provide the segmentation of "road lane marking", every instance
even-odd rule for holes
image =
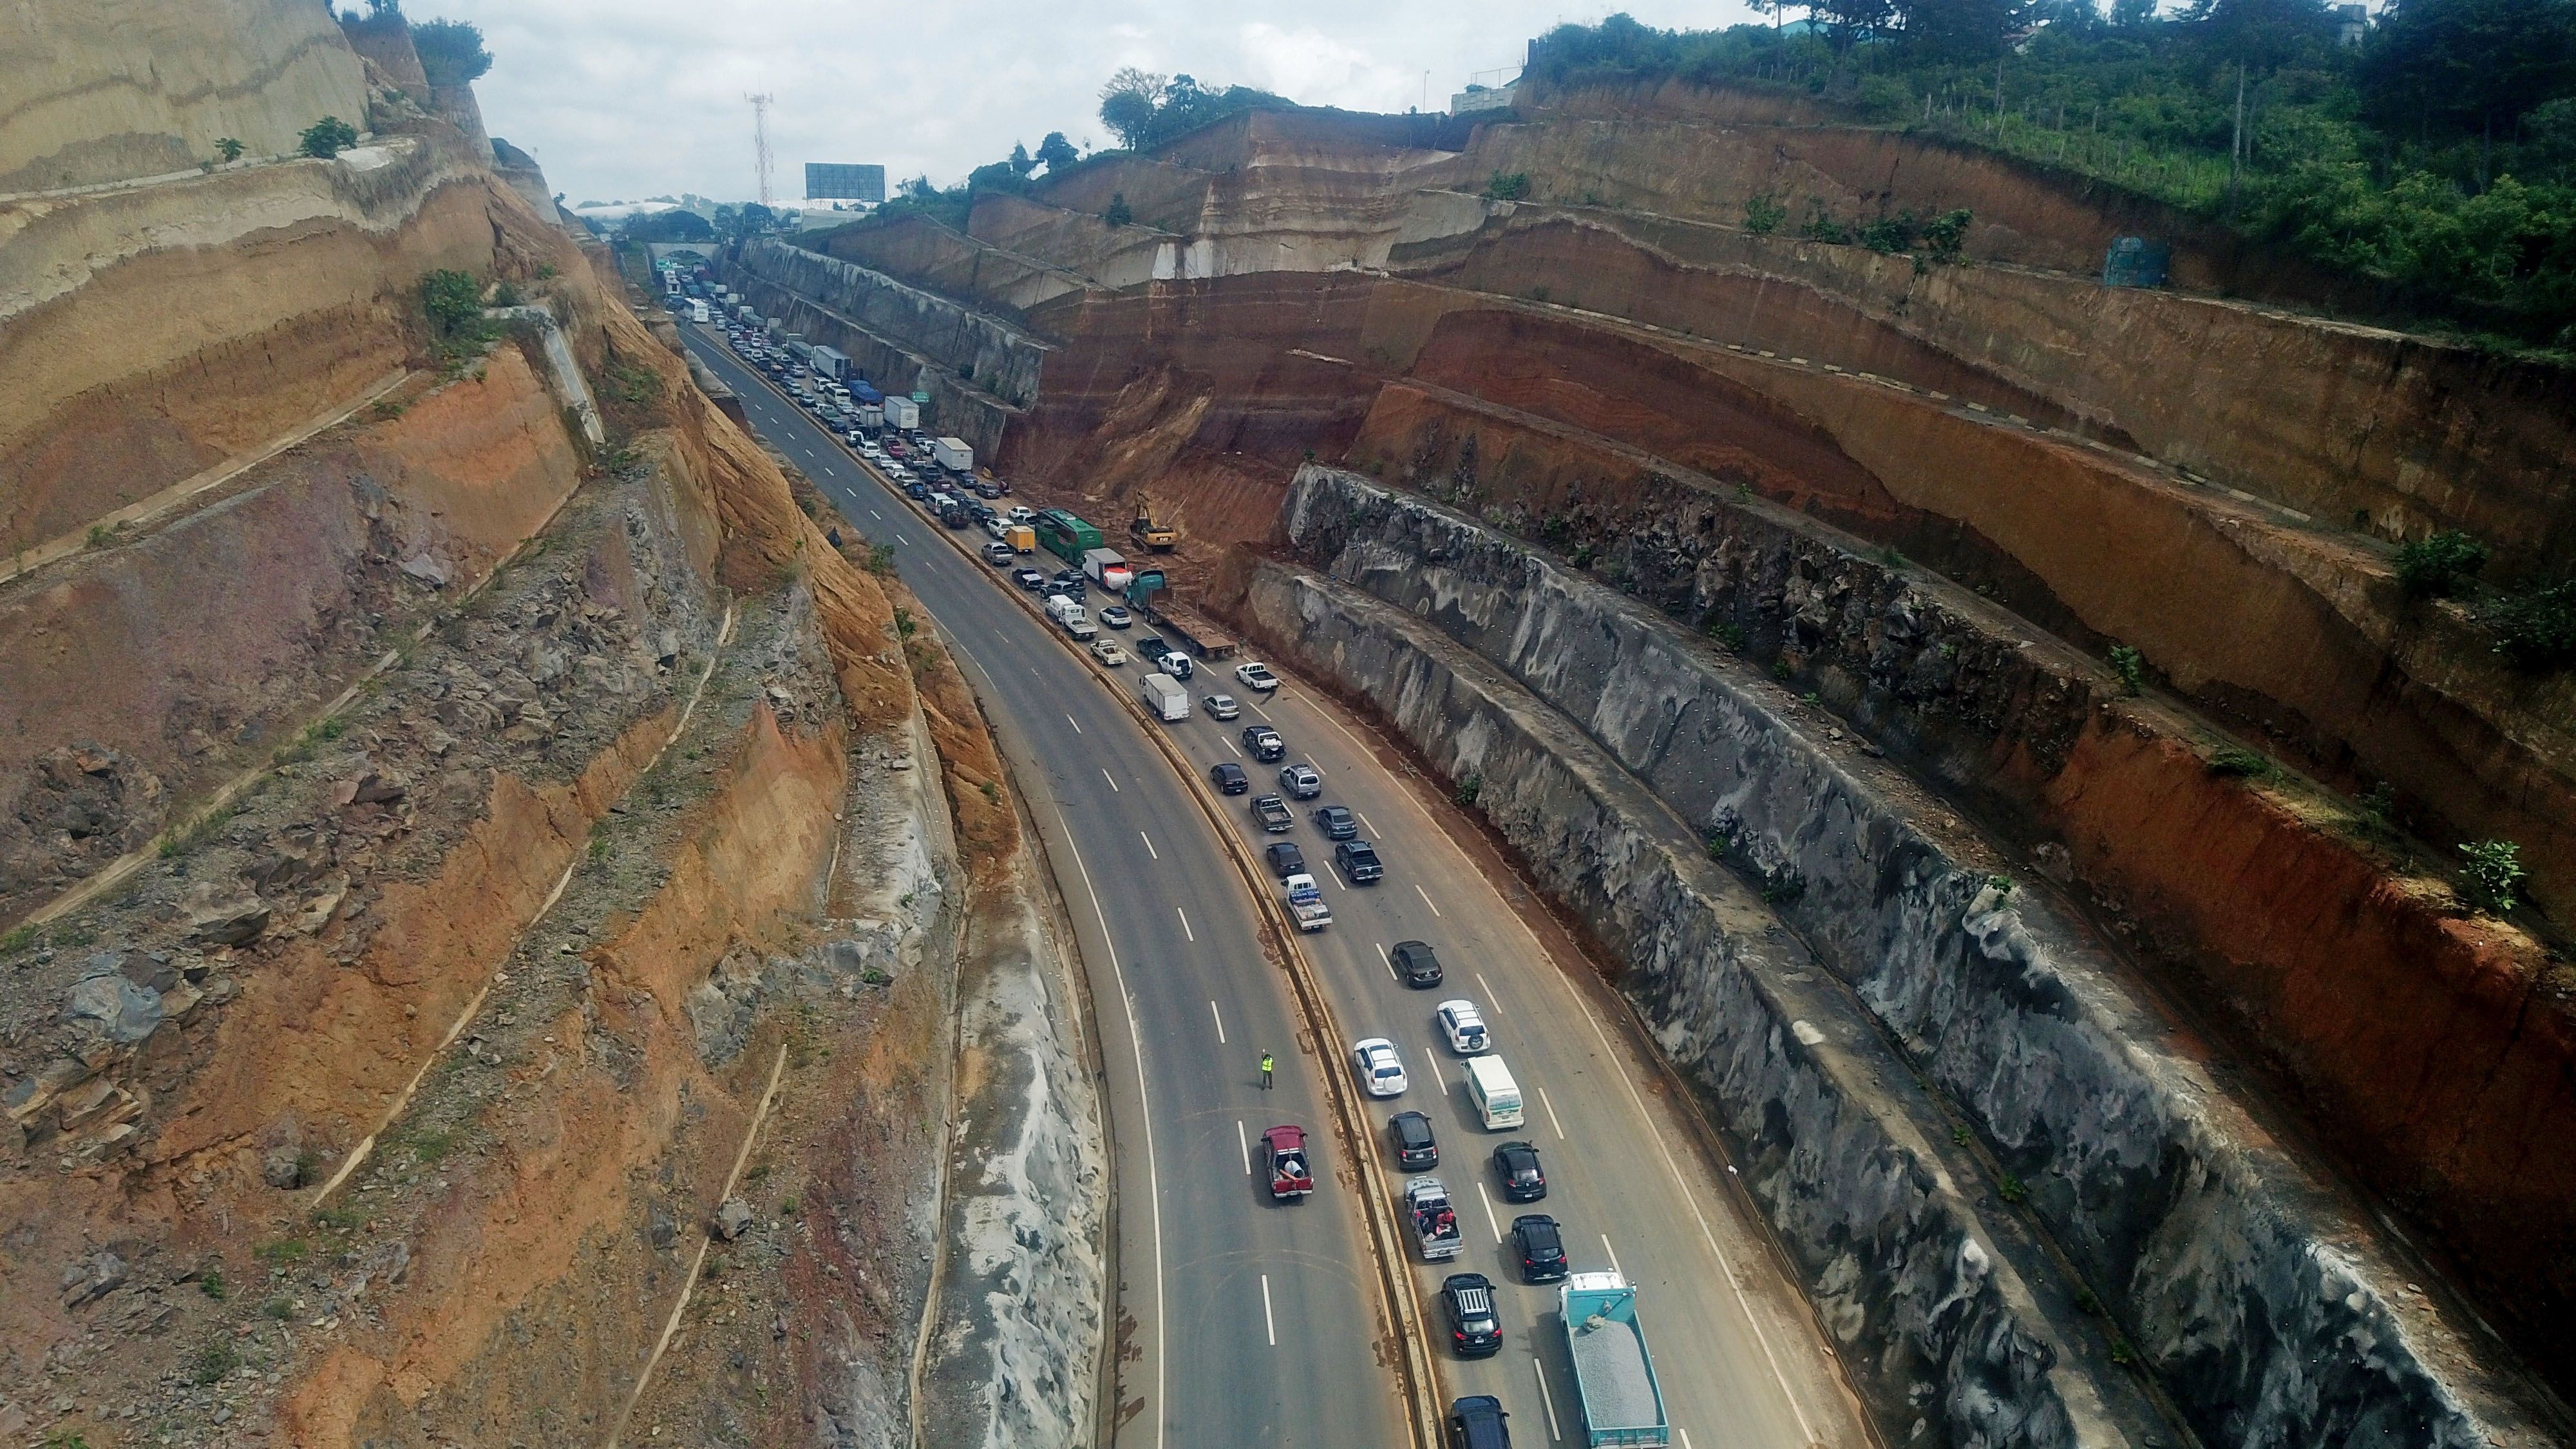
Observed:
[[[1544,1088],[1537,1088],[1537,1093],[1541,1098],[1543,1107],[1559,1140],[1565,1140],[1565,1134]]]
[[[895,536],[900,544],[909,546],[909,542],[899,531],[895,531]]]
[[[1184,910],[1176,905],[1175,910],[1185,933],[1185,937],[1194,943],[1195,939],[1194,931],[1192,931]]]
[[[870,510],[872,516],[882,521],[884,515],[879,511],[871,507]]]
[[[1140,838],[1144,843],[1150,858],[1159,861],[1159,854],[1155,849],[1148,835],[1140,830]]]
[[[1552,1396],[1548,1387],[1541,1361],[1533,1356],[1532,1364],[1544,1405],[1552,1442],[1562,1439],[1553,1405]]]
[[[1416,886],[1417,892],[1431,909],[1436,918],[1440,918],[1443,914],[1428,895],[1428,894],[1418,882]]]
[[[1248,699],[1243,701],[1246,706],[1252,709],[1266,721],[1270,721],[1271,717],[1263,710],[1257,701]]]
[[[1276,1347],[1275,1321],[1273,1317],[1271,1296],[1267,1274],[1262,1274],[1261,1281],[1266,1331],[1270,1346]]]
[[[1120,961],[1105,918],[1105,912],[1079,851],[1073,848],[1071,833],[1059,807],[1050,802],[1070,856],[1074,859],[1094,911],[1126,1014],[1141,1103],[1147,1105],[1139,1120],[1148,1168],[1148,1190],[1154,1258],[1155,1422],[1155,1445],[1160,1449],[1165,1439],[1168,1356],[1165,1331],[1166,1326],[1163,1240],[1161,1231],[1158,1168],[1155,1160],[1146,1069],[1142,1054],[1142,1035]]]
[[[1217,1033],[1222,1046],[1227,1040],[1217,1002],[1212,999],[1210,1003],[1212,1016],[1215,1020]]]
[[[1397,980],[1398,984],[1402,983],[1402,976],[1393,965],[1386,946],[1382,943],[1375,943],[1377,951],[1393,978]]]
[[[1067,714],[1066,716],[1069,726],[1070,724],[1077,734],[1083,733],[1078,723],[1071,715]],[[1007,638],[1007,634],[1001,636]]]
[[[1493,990],[1482,976],[1480,971],[1471,972],[1479,983],[1480,988],[1484,992],[1488,1008],[1498,1005]]]
[[[1686,1430],[1676,1428],[1681,1440],[1682,1449],[1692,1449],[1691,1442]]]
[[[1620,1272],[1619,1264],[1609,1238],[1605,1233],[1600,1237],[1607,1255],[1612,1269],[1615,1274]]]
[[[1242,754],[1241,750],[1235,746],[1234,742],[1230,739],[1225,739],[1223,742],[1229,750],[1241,758]]]
[[[1237,1123],[1239,1146],[1246,1175],[1251,1175],[1252,1169],[1248,1146],[1248,1135],[1243,1121],[1239,1118]]]
[[[1497,1244],[1501,1242],[1503,1237],[1489,1197],[1481,1180],[1476,1183],[1479,1197],[1489,1222],[1489,1227]]]
[[[1382,838],[1380,833],[1362,812],[1354,810],[1354,814],[1372,839]]]
[[[1100,771],[1103,775],[1105,781],[1107,781],[1113,792],[1123,793],[1117,785],[1113,777],[1112,778],[1104,766]]]

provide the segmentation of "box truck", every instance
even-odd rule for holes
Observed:
[[[962,475],[971,475],[974,467],[973,452],[970,445],[952,436],[942,436],[931,441],[932,460],[940,467]]]
[[[920,427],[919,405],[907,397],[887,395],[882,404],[886,425],[891,428],[907,431]]]
[[[1132,578],[1132,572],[1121,555],[1115,551],[1104,548],[1094,548],[1083,553],[1081,567],[1084,574],[1105,589],[1114,593],[1124,593]]]
[[[1189,719],[1191,708],[1187,691],[1179,682],[1162,673],[1149,673],[1140,682],[1140,694],[1148,708],[1167,724]]]

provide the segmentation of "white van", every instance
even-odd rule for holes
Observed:
[[[1519,1127],[1523,1121],[1523,1099],[1519,1088],[1501,1058],[1488,1055],[1468,1059],[1462,1065],[1467,1095],[1479,1114],[1486,1130],[1501,1130]]]

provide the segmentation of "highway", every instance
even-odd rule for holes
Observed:
[[[864,535],[895,548],[899,570],[965,662],[1042,830],[1079,935],[1108,1059],[1120,1194],[1121,1445],[1397,1445],[1408,1441],[1354,1194],[1360,1180],[1332,1142],[1316,1071],[1349,1071],[1348,1040],[1295,1049],[1289,992],[1258,943],[1258,917],[1190,792],[1200,791],[1253,851],[1280,837],[1298,842],[1324,885],[1336,924],[1299,939],[1347,1035],[1393,1038],[1413,1081],[1404,1096],[1371,1106],[1373,1124],[1408,1108],[1432,1117],[1468,1247],[1449,1264],[1411,1262],[1442,1395],[1497,1394],[1522,1445],[1583,1442],[1551,1288],[1524,1285],[1504,1235],[1517,1212],[1554,1215],[1576,1270],[1616,1268],[1635,1282],[1678,1444],[1700,1449],[1866,1444],[1870,1436],[1796,1285],[1710,1150],[1682,1114],[1619,1004],[1562,941],[1534,930],[1517,889],[1441,825],[1442,802],[1356,719],[1295,680],[1265,699],[1235,685],[1228,665],[1190,682],[1194,697],[1221,690],[1245,701],[1244,718],[1224,725],[1199,712],[1168,729],[1199,772],[1219,760],[1243,763],[1258,793],[1277,789],[1274,770],[1245,758],[1235,736],[1242,724],[1272,723],[1326,784],[1286,837],[1264,835],[1244,806],[1174,772],[1109,689],[1133,690],[1143,666],[1101,670],[1065,648],[997,576],[699,328],[683,326],[689,346],[739,393],[754,427],[803,469]],[[1529,1104],[1522,1128],[1486,1133],[1459,1088],[1458,1059],[1439,1039],[1432,1010],[1451,996],[1478,1002]],[[1272,1121],[1297,1121],[1324,1136],[1313,1200],[1274,1209],[1245,1160]],[[1436,1299],[1442,1277],[1463,1270],[1494,1280],[1507,1343],[1496,1357],[1464,1361],[1449,1353]],[[1387,863],[1383,884],[1354,888],[1331,872],[1331,846],[1306,816],[1320,802],[1351,806]],[[1544,1202],[1506,1205],[1485,1162],[1495,1143],[1519,1138],[1539,1146],[1551,1186]],[[1433,991],[1403,987],[1382,953],[1407,938],[1436,946],[1449,978]],[[1253,1065],[1264,1047],[1280,1054],[1279,1087],[1263,1094]]]

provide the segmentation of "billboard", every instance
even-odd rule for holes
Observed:
[[[882,203],[886,198],[885,167],[880,164],[805,163],[805,195],[806,200],[837,200]]]

